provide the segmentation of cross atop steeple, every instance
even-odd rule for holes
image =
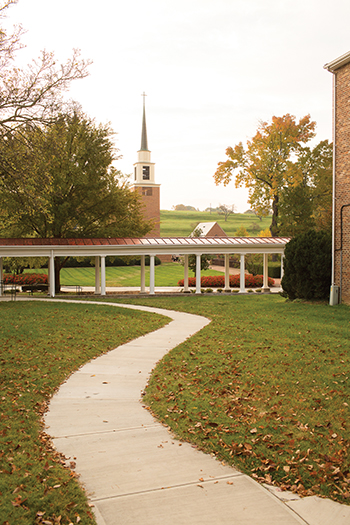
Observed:
[[[144,91],[142,95],[143,97],[143,112],[142,129],[141,142],[141,146],[140,151],[149,151],[148,149],[147,132],[146,125],[145,106],[145,97],[147,96]]]

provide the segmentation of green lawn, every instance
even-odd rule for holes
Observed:
[[[345,503],[350,502],[350,427],[349,423],[350,369],[350,308],[344,305],[333,307],[327,305],[287,301],[279,296],[189,296],[183,297],[118,298],[118,302],[141,304],[190,312],[208,317],[212,322],[201,331],[167,354],[155,367],[144,399],[155,415],[183,439],[233,465],[263,483],[271,483],[304,496],[318,494]],[[65,525],[81,516],[83,523],[91,523],[86,502],[72,476],[59,465],[38,422],[47,401],[57,385],[73,370],[92,357],[148,329],[153,329],[163,321],[138,312],[116,311],[109,307],[102,311],[96,306],[8,302],[0,304],[2,395],[0,443],[0,490],[2,494],[1,518],[12,523],[33,524],[35,513],[43,511],[47,520],[62,515],[61,523]],[[139,322],[138,333],[128,331],[131,317]]]
[[[140,287],[141,274],[141,270],[140,266],[127,266],[123,267],[106,267],[106,286],[117,287]],[[184,267],[178,263],[164,263],[155,267],[155,286],[177,286],[178,281],[184,278]],[[88,268],[63,268],[61,271],[61,285],[68,285],[95,286],[95,269],[91,267]],[[202,271],[202,275],[222,275],[222,273],[212,270]],[[47,269],[36,270],[26,270],[27,272],[40,273],[47,273]],[[146,286],[149,286],[149,267],[146,267]],[[193,272],[189,272],[189,276],[193,276]]]
[[[274,484],[302,495],[318,494],[349,504],[350,500],[350,400],[350,311],[348,306],[331,307],[327,305],[290,302],[278,296],[210,296],[136,299],[127,301],[201,314],[213,321],[199,333],[166,355],[156,367],[150,381],[145,399],[155,415],[183,439],[235,466],[261,482]]]
[[[241,227],[245,227],[250,235],[257,236],[261,230],[264,230],[270,226],[271,222],[271,217],[263,218],[260,222],[260,219],[254,215],[248,214],[231,214],[225,223],[223,216],[216,213],[193,211],[177,211],[161,210],[160,214],[161,220],[160,222],[161,236],[167,237],[188,236],[195,228],[199,222],[217,222],[222,228],[228,236],[235,236],[237,230]]]
[[[43,431],[40,420],[50,398],[57,388],[72,372],[94,357],[136,337],[160,327],[167,321],[165,317],[108,306],[103,307],[90,304],[66,304],[46,302],[14,302],[0,302],[0,396],[1,400],[0,421],[0,523],[6,525],[32,525],[36,523],[48,523],[66,525],[73,523],[91,524],[95,523],[84,493],[73,472],[63,467],[59,456],[54,450],[48,437]]]

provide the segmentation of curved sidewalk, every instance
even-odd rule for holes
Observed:
[[[92,503],[98,525],[206,525],[234,524],[239,525],[294,525],[298,524],[321,525],[344,525],[350,523],[350,508],[319,498],[303,498],[283,492],[271,492],[242,473],[195,449],[190,444],[176,440],[161,423],[156,421],[140,402],[141,393],[156,362],[168,351],[204,327],[210,321],[200,316],[148,307],[98,302],[101,306],[108,305],[159,313],[172,318],[171,322],[162,328],[119,347],[86,364],[66,381],[52,400],[44,421],[57,449],[71,461],[76,461],[76,469]]]

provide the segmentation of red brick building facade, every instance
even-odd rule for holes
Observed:
[[[332,305],[338,302],[337,296],[339,291],[339,300],[350,304],[350,52],[323,66],[329,71],[333,73],[334,82],[333,93],[333,99],[334,103],[333,114],[334,129],[333,133],[334,155],[333,194],[333,262],[331,300]]]
[[[153,185],[143,186],[135,185],[132,189],[138,192],[142,199],[143,205],[144,205],[143,212],[145,219],[153,221],[154,225],[153,229],[145,237],[160,237],[160,189],[159,185]]]

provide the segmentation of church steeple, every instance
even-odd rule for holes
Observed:
[[[140,151],[149,151],[148,148],[147,132],[146,123],[145,104],[145,100],[146,94],[144,93],[142,94],[143,98],[143,114],[142,127],[141,142],[141,146]]]
[[[138,192],[142,200],[144,211],[144,217],[148,220],[153,221],[154,225],[153,229],[147,236],[160,237],[160,185],[155,183],[155,166],[154,162],[151,162],[151,152],[148,148],[145,107],[145,100],[146,94],[143,92],[143,112],[142,123],[141,146],[140,150],[137,153],[137,161],[134,165],[134,182],[131,190]]]
[[[135,164],[134,175],[135,184],[155,184],[154,168],[154,164],[151,160],[151,152],[148,148],[147,132],[146,123],[145,100],[146,95],[147,94],[143,93],[143,107],[142,126],[141,143],[141,147],[138,153],[138,160]]]

